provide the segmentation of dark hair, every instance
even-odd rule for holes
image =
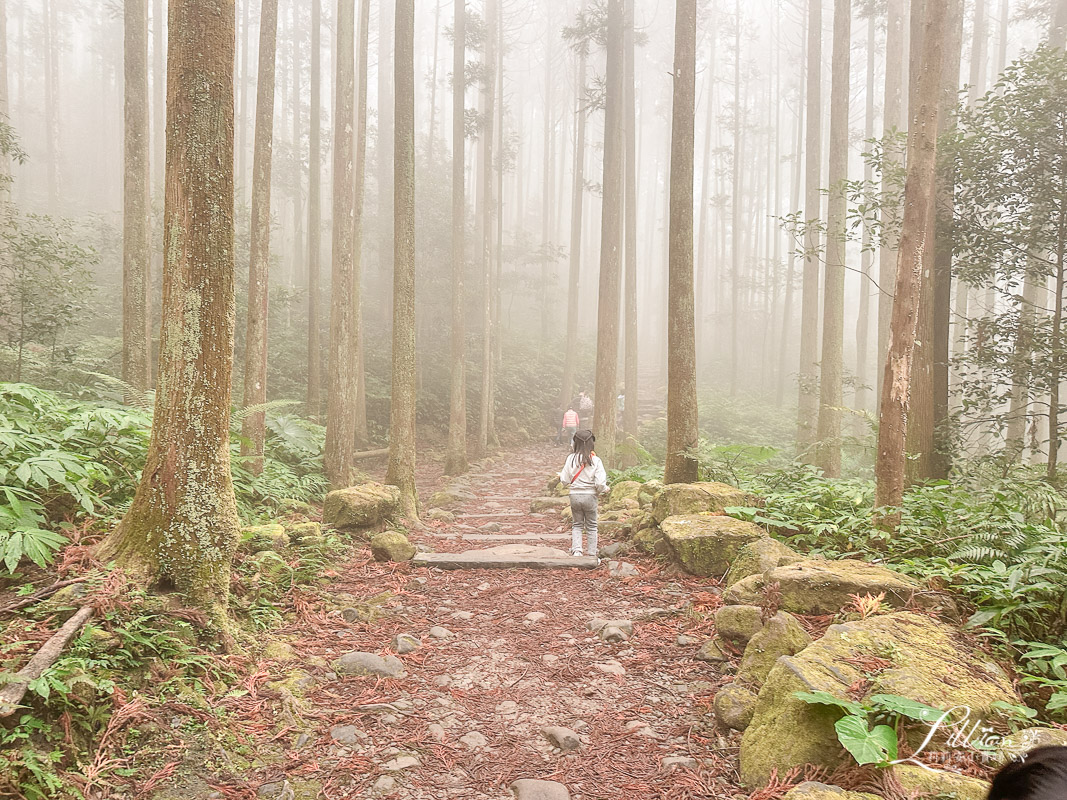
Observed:
[[[1035,749],[1020,759],[1011,761],[1000,770],[993,779],[987,800],[1061,800],[1067,796],[1067,746],[1049,746]]]
[[[580,463],[584,466],[589,466],[592,462],[593,446],[595,442],[595,436],[591,430],[585,429],[576,431],[573,437],[573,451],[579,458]]]

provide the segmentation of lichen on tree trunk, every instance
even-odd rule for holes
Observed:
[[[146,463],[133,503],[122,521],[100,547],[98,556],[128,569],[151,587],[172,587],[184,594],[190,604],[206,610],[225,636],[230,632],[226,612],[233,555],[240,530],[230,469],[229,432],[234,326],[233,119],[234,6],[203,0],[172,0],[169,11],[170,46],[168,55],[167,150],[165,189],[162,329],[155,413]]]

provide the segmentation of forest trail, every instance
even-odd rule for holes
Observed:
[[[734,768],[737,741],[719,735],[708,712],[715,689],[725,680],[713,666],[692,659],[697,648],[710,634],[711,622],[692,612],[717,602],[695,579],[665,574],[656,562],[643,556],[632,559],[639,571],[638,577],[612,578],[606,563],[596,569],[444,571],[402,563],[377,563],[362,556],[339,568],[331,584],[296,602],[300,618],[278,634],[290,637],[296,660],[262,662],[249,696],[233,701],[240,729],[254,739],[256,752],[272,754],[243,789],[257,789],[260,797],[290,797],[283,780],[302,798],[300,786],[321,787],[327,798],[452,798],[504,800],[516,779],[538,779],[563,783],[574,800],[616,800],[623,797],[663,798],[728,797],[738,793]],[[472,548],[458,536],[545,537],[548,542],[566,533],[557,512],[530,514],[529,505],[562,459],[563,450],[538,445],[513,454],[475,476],[480,498],[455,508],[455,523],[431,522],[411,540],[442,552]],[[334,660],[351,651],[398,657],[405,673],[399,677],[339,677],[331,671]],[[633,634],[628,641],[604,642],[587,625],[594,619],[632,621]],[[576,749],[561,752],[542,731],[551,726],[569,729],[559,741]],[[396,638],[405,633],[422,642],[416,649],[399,655]],[[309,686],[298,698],[268,687],[281,679],[288,687]],[[499,532],[478,530],[487,520],[500,524]],[[534,793],[519,798],[556,797]]]

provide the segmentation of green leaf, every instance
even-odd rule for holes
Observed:
[[[857,703],[839,698],[827,692],[822,691],[808,692],[798,691],[793,693],[793,696],[810,704],[835,706],[852,715],[858,715],[862,716],[866,715],[867,711],[863,706]]]
[[[879,725],[870,731],[866,717],[849,714],[843,717],[834,724],[840,742],[853,756],[859,765],[876,764],[883,764],[896,759],[897,755],[896,733],[889,726]]]
[[[908,718],[922,722],[935,722],[943,716],[944,712],[931,706],[902,696],[887,694],[876,694],[869,697],[869,702],[877,708],[881,708]]]

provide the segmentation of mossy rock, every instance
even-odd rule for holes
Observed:
[[[806,558],[772,537],[765,537],[744,545],[739,551],[724,579],[723,583],[728,587],[752,575],[762,575],[777,567],[802,561]]]
[[[323,522],[341,530],[359,530],[376,526],[393,518],[398,511],[400,500],[400,491],[398,487],[371,482],[331,492],[325,498],[323,514]]]
[[[655,555],[665,555],[668,551],[668,545],[662,534],[658,528],[646,528],[633,534],[631,541],[633,545],[644,552]]]
[[[287,642],[275,639],[267,642],[263,649],[262,657],[266,659],[275,660],[283,662],[289,662],[298,660],[298,657],[293,647]]]
[[[763,575],[757,574],[747,577],[731,585],[723,595],[723,602],[730,605],[761,605],[764,600],[764,591],[765,583]]]
[[[637,508],[640,506],[638,497],[642,484],[636,481],[621,481],[613,486],[606,499],[603,507],[607,510],[619,508]]]
[[[726,507],[750,505],[755,502],[755,498],[741,490],[723,483],[709,482],[687,484],[668,484],[659,490],[652,501],[652,512],[657,523],[661,523],[669,517],[705,513],[720,514]]]
[[[619,540],[624,540],[630,537],[632,530],[632,525],[627,518],[621,519],[604,519],[598,520],[598,531],[603,537]]]
[[[722,647],[718,638],[713,638],[706,641],[698,650],[694,656],[696,660],[715,663],[723,662],[728,660],[729,656],[726,651]]]
[[[1034,727],[1021,730],[1007,736],[1001,741],[997,751],[996,762],[999,767],[1010,761],[1020,759],[1033,750],[1040,747],[1055,746],[1067,746],[1067,730],[1041,727]]]
[[[416,549],[404,534],[398,531],[386,531],[374,535],[369,542],[372,554],[377,561],[384,562],[398,562],[410,560],[416,554]]]
[[[829,627],[823,638],[807,646],[798,655],[779,657],[759,692],[753,718],[742,739],[739,765],[745,786],[764,786],[775,770],[782,776],[791,769],[810,763],[832,771],[850,758],[839,744],[833,724],[843,713],[838,707],[810,704],[793,696],[795,692],[823,691],[842,699],[859,700],[849,692],[854,686],[865,686],[865,695],[895,694],[944,710],[962,706],[971,709],[973,719],[986,719],[992,714],[994,702],[1019,703],[1009,678],[979,650],[965,640],[956,629],[919,614],[898,612]],[[883,658],[889,665],[873,673],[855,658]],[[928,729],[918,723],[909,729],[919,743]]]
[[[531,513],[540,513],[555,510],[561,510],[564,508],[569,508],[570,503],[569,496],[562,497],[541,497],[535,498],[531,501],[530,508]]]
[[[724,687],[716,693],[713,703],[713,709],[717,720],[723,725],[734,730],[743,731],[750,724],[757,699],[756,693],[750,689],[738,683],[734,683]]]
[[[763,684],[779,657],[796,655],[811,643],[812,639],[791,614],[779,611],[750,639],[744,651],[738,673],[738,677],[753,686],[759,686]]]
[[[956,800],[985,800],[988,794],[988,785],[986,781],[971,777],[910,764],[900,764],[892,767],[891,772],[909,797],[920,799],[952,797]]]
[[[475,494],[464,485],[453,484],[443,489],[436,492],[431,496],[429,503],[430,507],[444,508],[475,500],[476,498]]]
[[[806,781],[792,788],[783,796],[783,800],[881,800],[880,796],[868,793],[845,790],[839,787],[812,781]]]
[[[752,523],[724,516],[691,515],[673,516],[661,521],[660,529],[669,546],[675,560],[685,571],[695,575],[719,577],[726,572],[742,547],[767,535],[763,529]]]
[[[723,605],[715,611],[715,627],[717,634],[727,641],[739,646],[744,646],[758,633],[764,628],[764,622],[762,618],[763,611],[761,607],[753,605]]]
[[[316,522],[306,522],[290,526],[288,532],[290,540],[298,545],[307,537],[321,537],[322,533],[322,529],[320,524]]]
[[[243,528],[240,535],[241,549],[246,552],[256,553],[268,550],[280,551],[290,547],[290,537],[282,525],[274,523],[265,525]]]
[[[662,481],[657,480],[652,480],[641,484],[637,498],[642,508],[650,508],[655,497],[663,487]]]
[[[313,676],[304,670],[298,669],[289,672],[284,678],[266,683],[267,688],[284,696],[287,693],[293,697],[298,698],[302,697],[316,685],[317,681]]]
[[[781,594],[780,608],[795,613],[816,615],[835,614],[852,603],[852,595],[885,595],[883,603],[889,607],[902,608],[922,587],[917,581],[881,566],[857,560],[842,559],[838,560],[808,560],[777,567],[764,575],[767,583],[778,583]]]

